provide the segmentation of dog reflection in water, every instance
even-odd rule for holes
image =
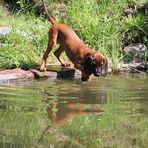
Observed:
[[[52,130],[53,127],[55,130],[55,127],[62,126],[73,120],[74,118],[80,115],[87,114],[91,114],[100,113],[103,111],[96,105],[92,104],[85,104],[79,103],[81,104],[75,103],[71,103],[67,104],[63,103],[64,104],[59,104],[56,102],[52,102],[54,103],[51,103],[49,107],[47,109],[48,115],[48,119],[49,119],[51,123],[43,132],[39,140],[39,143],[43,138],[44,136],[47,132]],[[93,107],[91,108],[87,108],[88,105],[91,106]],[[100,102],[102,103],[106,103],[106,101],[104,102]]]
[[[99,113],[103,111],[97,107],[99,106],[97,106],[95,107],[94,103],[93,105],[89,104],[90,105],[88,106],[93,106],[93,107],[87,107],[88,105],[86,104],[73,104],[75,103],[67,104],[62,104],[52,103],[50,107],[49,106],[47,110],[48,112],[48,118],[49,118],[51,122],[51,126],[53,127],[54,126],[62,126],[66,124],[70,121],[71,121],[76,117],[79,115],[87,114],[92,113]]]

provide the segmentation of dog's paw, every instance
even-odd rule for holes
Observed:
[[[42,67],[41,65],[40,70],[41,72],[45,72],[46,71],[46,67]]]
[[[68,67],[72,65],[69,63],[62,63],[61,66],[64,67]]]

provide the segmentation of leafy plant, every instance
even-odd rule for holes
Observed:
[[[49,10],[58,22],[63,22],[67,24],[76,31],[78,35],[89,47],[93,48],[107,57],[113,64],[114,69],[116,69],[119,62],[123,56],[121,51],[123,47],[131,43],[141,42],[147,45],[148,42],[147,37],[148,36],[147,31],[148,25],[147,27],[146,15],[137,10],[137,14],[135,16],[131,15],[127,16],[123,16],[123,12],[129,5],[129,1],[125,0],[121,1],[120,0],[114,1],[110,0],[106,1],[104,0],[100,1],[90,0],[80,0],[63,1],[54,2],[50,0],[46,0]],[[23,0],[19,0],[18,3],[20,6],[18,13],[13,14],[6,17],[2,14],[1,17],[0,26],[10,26],[14,32],[7,38],[1,38],[1,42],[5,44],[0,50],[0,55],[4,55],[0,57],[1,65],[0,67],[4,69],[14,67],[19,67],[25,65],[29,66],[32,62],[38,64],[42,55],[43,51],[46,50],[47,45],[48,37],[49,22],[45,20],[43,15],[38,16],[34,11],[36,6],[41,1],[35,1],[35,5],[29,4],[29,5]],[[49,56],[49,62],[54,62],[55,59],[51,53]],[[26,38],[17,32],[22,32],[27,34]],[[137,9],[137,1],[133,0],[133,4]],[[28,36],[34,37],[30,40],[27,36]]]

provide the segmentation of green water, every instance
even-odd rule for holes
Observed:
[[[16,82],[9,84],[0,84],[0,148],[31,148],[38,147],[36,148],[73,147],[95,148],[98,147],[119,147],[127,148],[131,147],[144,148],[148,147],[148,76],[146,75],[134,76],[136,77],[126,76],[108,76],[105,78],[95,78],[90,82],[82,83],[77,79],[48,79],[23,82]]]

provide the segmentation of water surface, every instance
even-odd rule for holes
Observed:
[[[147,147],[148,127],[148,75],[139,75],[134,77],[121,75],[119,76],[108,76],[105,78],[95,78],[90,82],[82,83],[77,79],[50,79],[34,80],[26,82],[16,82],[9,84],[0,85],[0,147],[51,147]]]

